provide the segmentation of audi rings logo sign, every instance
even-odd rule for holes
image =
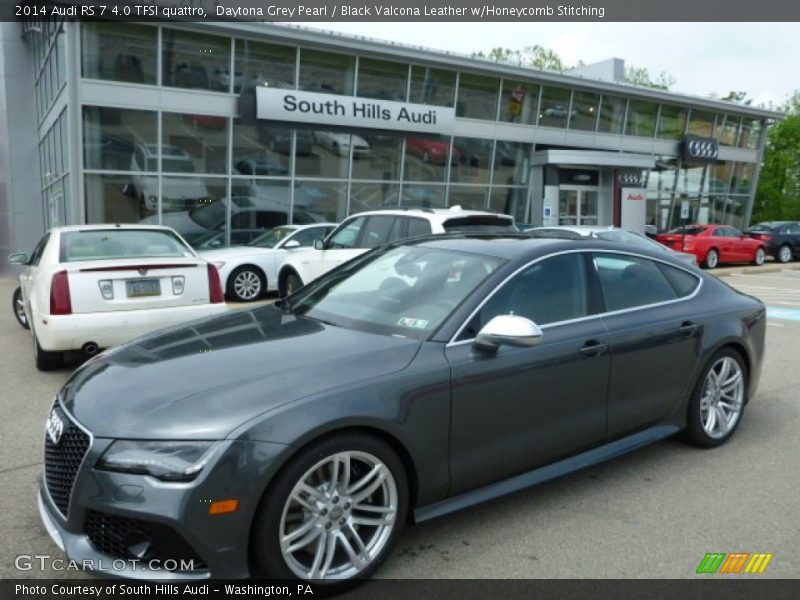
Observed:
[[[633,187],[640,187],[642,183],[642,177],[640,173],[636,172],[631,172],[623,171],[618,174],[618,181],[622,186]]]
[[[46,424],[46,428],[47,436],[54,445],[58,445],[60,442],[64,432],[64,422],[53,409],[50,414]]]
[[[683,149],[683,158],[688,161],[706,163],[716,161],[719,153],[719,147],[717,139],[697,136],[688,135],[684,138]]]

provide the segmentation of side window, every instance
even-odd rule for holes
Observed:
[[[792,224],[788,226],[788,228],[787,233],[796,234],[800,234],[800,223],[795,223],[797,224]]]
[[[473,319],[461,335],[461,339],[473,339],[483,326],[496,316],[510,314],[521,316],[530,319],[540,326],[583,317],[589,315],[588,302],[588,290],[585,265],[582,254],[574,253],[548,258],[538,262],[516,276],[496,292]]]
[[[646,259],[620,255],[605,255],[599,254],[594,258],[604,298],[607,312],[614,311],[657,303],[676,299],[678,294],[658,267],[655,262]]]
[[[324,238],[326,233],[325,227],[313,227],[298,232],[290,239],[298,242],[302,248],[312,246],[315,240]]]
[[[387,215],[381,215],[379,216],[372,216],[368,217],[360,243],[360,247],[365,248],[374,248],[387,242],[389,238],[390,232],[396,220],[395,216]]]
[[[714,237],[725,237],[725,230],[722,228],[716,228],[711,232],[711,236]]]
[[[407,230],[406,237],[414,237],[426,235],[430,235],[432,232],[430,224],[427,220],[410,216],[407,221]]]
[[[347,221],[336,231],[327,244],[328,248],[355,248],[358,240],[359,234],[366,221],[366,217],[358,217],[353,220]]]
[[[685,297],[694,292],[699,285],[700,281],[698,277],[680,269],[662,263],[658,263],[658,267],[664,275],[679,297]]]
[[[733,228],[726,228],[724,231],[726,236],[732,238],[740,238],[742,237],[742,233],[738,230]]]
[[[38,266],[45,248],[50,236],[49,232],[43,236],[34,249],[29,259],[29,265],[34,266]]]

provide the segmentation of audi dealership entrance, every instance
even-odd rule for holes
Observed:
[[[0,23],[0,62],[13,55],[13,67],[0,72],[0,100],[14,108],[13,125],[0,140],[0,164],[19,163],[0,192],[0,253],[30,249],[48,226],[73,223],[142,222],[169,224],[198,243],[221,245],[240,243],[277,224],[337,221],[358,211],[393,206],[446,207],[456,205],[511,214],[520,223],[618,225],[642,231],[647,223],[666,230],[680,222],[680,206],[688,204],[692,221],[741,225],[748,221],[768,122],[781,115],[753,107],[631,86],[609,79],[592,79],[277,24],[232,22],[152,25],[110,22],[69,22],[57,20]]]

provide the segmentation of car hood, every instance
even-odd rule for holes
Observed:
[[[242,245],[244,246],[235,246],[212,250],[206,250],[198,251],[199,255],[209,261],[215,261],[241,257],[250,256],[256,256],[268,254],[274,252],[274,249],[268,248],[264,248]]]
[[[288,402],[356,383],[360,383],[404,369],[412,360],[421,345],[417,340],[379,335],[331,326],[315,320],[284,313],[272,305],[249,310],[236,310],[220,316],[192,322],[140,338],[100,355],[75,372],[61,391],[62,403],[96,438],[221,440],[250,419]]]

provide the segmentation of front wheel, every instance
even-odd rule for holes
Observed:
[[[783,244],[779,250],[777,257],[778,261],[782,263],[787,263],[791,261],[793,257],[792,250],[788,244]]]
[[[228,278],[227,288],[227,292],[230,298],[240,302],[250,302],[259,299],[266,291],[266,278],[260,270],[254,267],[246,266],[242,266],[234,270]]]
[[[765,257],[766,257],[764,248],[760,247],[756,251],[753,261],[753,265],[759,266],[763,265],[765,261]]]
[[[408,501],[407,478],[401,461],[389,445],[379,439],[364,434],[343,434],[321,440],[301,451],[279,474],[265,495],[254,523],[253,552],[259,577],[316,581],[333,590],[339,591],[372,574],[387,557],[405,522]]]
[[[686,435],[691,442],[701,447],[713,447],[721,445],[732,436],[739,424],[745,407],[748,385],[748,373],[741,355],[733,349],[724,349],[716,354],[702,373],[689,402]]]
[[[704,262],[704,266],[708,269],[713,269],[717,267],[719,263],[719,255],[716,249],[710,249],[707,254]]]
[[[21,288],[18,287],[13,293],[12,300],[12,307],[16,318],[19,324],[25,329],[29,329],[29,325],[27,316],[25,310],[24,300],[22,296]]]

